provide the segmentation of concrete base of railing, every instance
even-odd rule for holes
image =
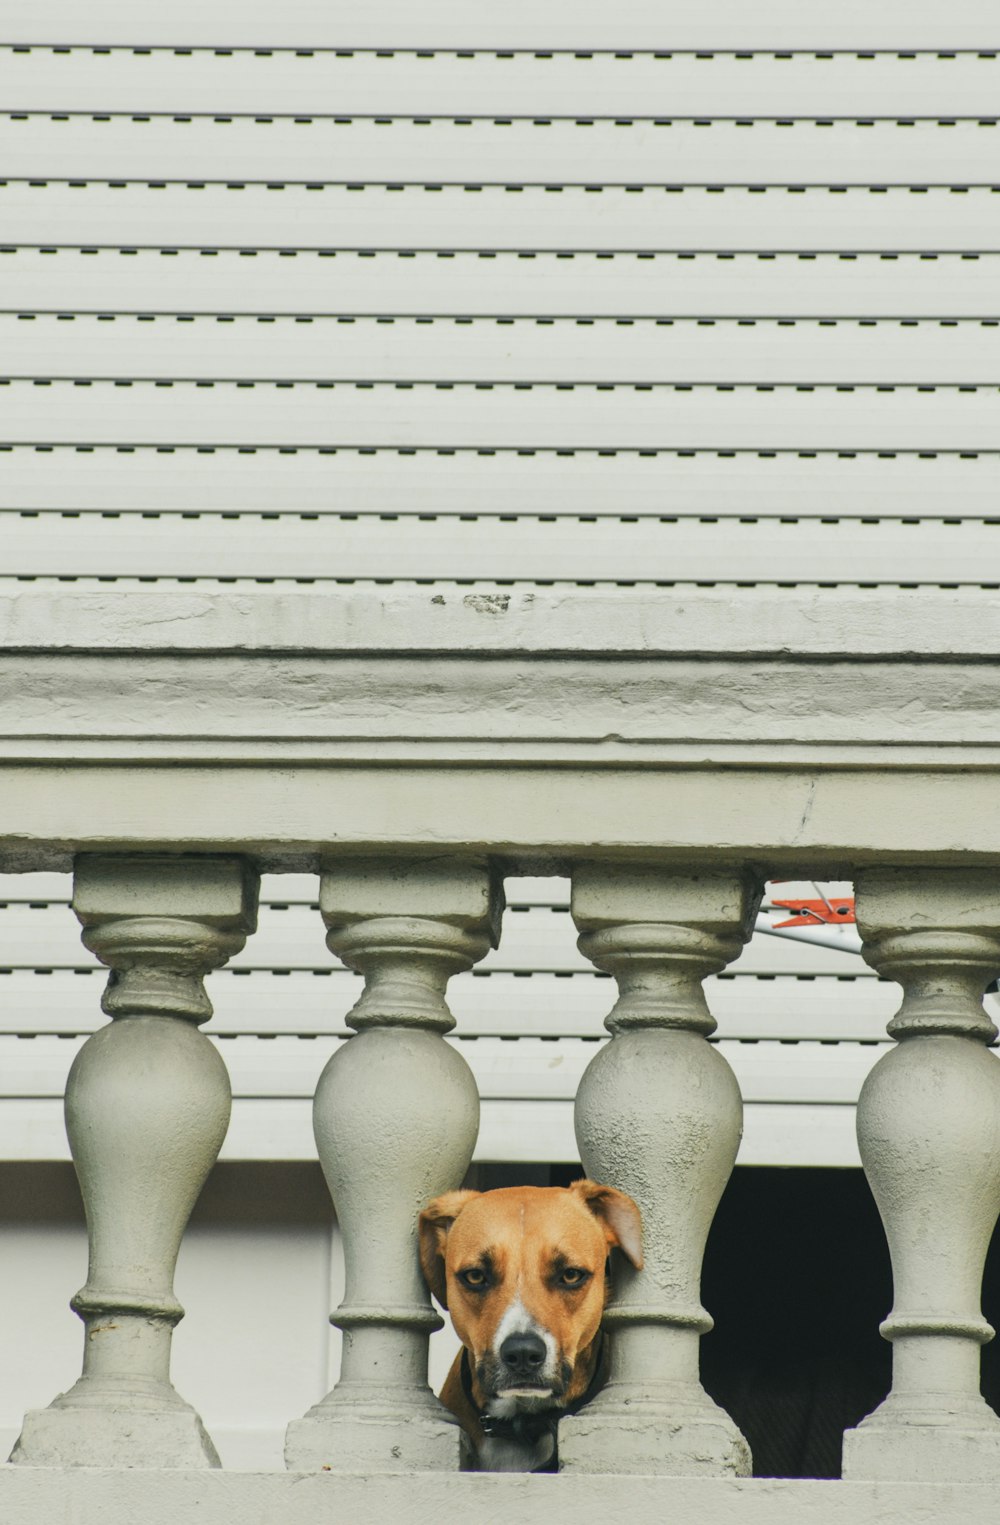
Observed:
[[[687,1478],[411,1474],[390,1476],[276,1473],[72,1470],[0,1467],[0,1516],[7,1525],[177,1525],[274,1525],[328,1525],[331,1520],[350,1520],[352,1525],[424,1525],[428,1522],[517,1520],[527,1525],[604,1525],[610,1520],[625,1519],[636,1525],[804,1525],[910,1525],[919,1518],[940,1525],[996,1525],[996,1491],[994,1486]]]
[[[462,1433],[449,1414],[427,1393],[427,1413],[416,1411],[403,1420],[398,1413],[372,1403],[351,1410],[346,1403],[321,1403],[302,1418],[291,1422],[288,1428],[285,1449],[286,1464],[293,1469],[340,1471],[345,1465],[356,1471],[366,1467],[411,1476],[430,1471],[453,1475],[459,1470]]]
[[[917,1483],[944,1482],[950,1479],[969,1483],[992,1482],[995,1488],[1000,1471],[1000,1420],[978,1394],[964,1401],[953,1394],[940,1394],[909,1404],[891,1397],[856,1428],[845,1431],[842,1471],[853,1480],[876,1480],[905,1476]]]
[[[686,1472],[695,1477],[748,1476],[752,1469],[749,1446],[733,1421],[704,1393],[672,1406],[658,1404],[636,1384],[636,1402],[587,1406],[582,1412],[559,1422],[559,1462],[568,1474],[613,1474],[621,1478]]]
[[[178,1402],[175,1408],[117,1404],[85,1406],[57,1402],[48,1408],[29,1411],[10,1460],[19,1465],[49,1469],[59,1457],[66,1466],[91,1468],[100,1460],[105,1465],[126,1467],[140,1454],[148,1466],[195,1468],[219,1467],[216,1450],[197,1413]],[[0,1519],[5,1518],[0,1505]]]

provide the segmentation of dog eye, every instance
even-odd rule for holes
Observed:
[[[557,1281],[557,1285],[570,1289],[581,1288],[591,1277],[591,1273],[583,1268],[575,1267],[567,1267],[560,1272]]]
[[[471,1267],[457,1273],[457,1279],[466,1287],[474,1291],[484,1291],[488,1288],[489,1279],[485,1271],[477,1267]]]

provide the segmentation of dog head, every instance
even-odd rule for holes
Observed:
[[[642,1267],[640,1212],[630,1196],[583,1179],[566,1188],[516,1187],[485,1192],[455,1191],[436,1198],[419,1216],[420,1263],[431,1291],[447,1310],[468,1354],[474,1394],[482,1410],[499,1417],[566,1406],[585,1394],[593,1372],[598,1332],[607,1294],[606,1265],[610,1249],[617,1246],[637,1269]]]

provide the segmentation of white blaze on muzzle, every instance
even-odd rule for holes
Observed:
[[[538,1323],[518,1297],[505,1311],[495,1332],[492,1348],[492,1353],[499,1364],[503,1362],[501,1351],[506,1340],[514,1335],[533,1335],[543,1342],[546,1353],[544,1362],[533,1375],[533,1381],[552,1387],[559,1381],[560,1368],[559,1349],[554,1335]]]

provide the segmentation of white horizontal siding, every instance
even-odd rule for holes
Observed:
[[[719,1020],[723,1050],[734,1065],[747,1099],[743,1163],[856,1163],[852,1108],[861,1079],[885,1045],[884,1024],[896,1006],[897,990],[874,979],[856,956],[821,953],[834,972],[817,974],[815,951],[800,945],[757,937],[732,972],[706,982],[709,1001]],[[603,1020],[615,998],[614,981],[596,975],[575,950],[575,933],[566,906],[566,879],[509,879],[507,909],[500,946],[481,972],[453,979],[448,996],[458,1022],[458,1045],[472,1065],[484,1101],[477,1159],[574,1160],[572,1101],[581,1073],[605,1034]],[[208,980],[215,1013],[210,1025],[232,1076],[235,1102],[223,1158],[312,1160],[311,1098],[320,1069],[346,1032],[345,1018],[361,982],[338,966],[325,947],[314,875],[264,876],[260,929],[233,965]],[[68,905],[69,875],[0,875],[0,959],[10,967],[0,977],[0,1153],[8,1159],[66,1159],[67,1153],[60,1100],[69,1064],[84,1036],[106,1021],[98,1008],[106,974],[79,943],[77,922]],[[766,970],[806,960],[812,973],[747,974],[747,961]],[[802,887],[786,884],[775,891],[786,897]],[[46,974],[29,967],[39,958]]]
[[[288,0],[278,8],[269,0],[246,0],[235,14],[230,0],[177,0],[169,7],[137,8],[132,0],[90,0],[84,9],[72,0],[6,0],[0,40],[11,43],[342,48],[486,48],[654,50],[688,49],[996,49],[1000,44],[1000,21],[990,0],[880,0],[876,10],[868,0],[845,0],[835,8],[803,5],[800,0],[762,0],[749,8],[743,0],[704,0],[696,7],[665,7],[657,0],[625,0],[611,8],[597,0],[576,0],[569,20],[564,0],[510,0],[502,8],[469,4],[467,0],[427,0],[417,8],[408,0],[370,0],[362,7],[340,0]]]
[[[543,125],[527,121],[400,119],[149,117],[28,114],[0,118],[6,177],[201,181],[358,182],[426,184],[575,184],[660,186],[678,184],[797,185],[1000,185],[1000,129],[994,121],[955,120],[945,127],[934,121],[887,122],[731,121],[717,119],[574,123],[555,119]]]
[[[513,448],[805,448],[987,449],[995,445],[1000,387],[745,385],[652,386],[407,383],[343,384],[33,381],[9,383],[2,406],[4,443],[76,442],[281,445],[442,446]]]
[[[37,450],[21,447],[0,454],[0,509],[213,513],[305,512],[327,516],[350,513],[403,515],[509,514],[513,506],[528,519],[551,514],[702,517],[948,517],[960,502],[964,516],[981,519],[995,516],[1000,500],[1000,454],[977,455],[779,455],[735,454],[730,456],[583,452],[579,454],[371,453],[343,450],[334,453],[219,450],[208,454],[194,450],[117,452],[114,448]]]
[[[20,517],[0,512],[0,576],[119,576],[200,577],[470,580],[556,580],[644,582],[822,582],[995,585],[1000,581],[1000,522],[909,523],[848,520],[833,522],[646,520],[630,525],[617,520],[448,519],[313,519],[243,514],[234,522],[215,515],[145,519],[139,516]]]
[[[68,906],[71,901],[73,880],[70,873],[42,872],[0,872],[0,909],[13,905]],[[571,889],[570,878],[559,876],[508,875],[503,878],[505,905],[509,910],[546,906],[565,911],[569,908]],[[264,873],[260,878],[259,904],[267,906],[282,907],[307,905],[317,910],[320,881],[317,875],[306,873]],[[797,896],[810,896],[818,893],[815,885],[807,881],[775,881],[765,887],[762,905],[769,909]],[[826,882],[825,894],[845,897],[853,892],[849,881]]]
[[[402,116],[739,117],[862,117],[993,116],[1000,100],[1000,57],[975,54],[864,55],[684,54],[514,54],[428,52],[230,52],[116,51],[100,54],[82,46],[70,51],[0,49],[0,93],[6,110],[87,112]]]
[[[987,189],[825,188],[651,187],[483,187],[479,191],[446,184],[434,191],[419,186],[254,184],[208,185],[60,180],[0,184],[0,234],[5,245],[271,250],[406,250],[555,252],[764,251],[971,253],[996,250],[1000,244],[1000,193]],[[962,294],[939,290],[931,313],[982,312],[982,307],[953,307]],[[796,293],[787,291],[782,311],[810,314],[828,310],[815,302],[796,307]],[[577,273],[561,262],[551,282],[572,292]],[[880,312],[907,312],[903,291],[885,294]],[[394,310],[391,277],[384,296],[368,310]],[[292,288],[302,265],[284,265],[281,278]],[[752,287],[735,311],[755,313]],[[220,304],[223,311],[237,310],[238,289]],[[711,281],[712,276],[689,270],[683,277]],[[243,266],[239,279],[255,280],[253,270]],[[567,294],[555,293],[558,311]],[[816,275],[799,277],[816,287]],[[328,266],[322,280],[333,282]]]
[[[865,1075],[891,1044],[847,1044],[832,1046],[808,1043],[742,1043],[724,1040],[717,1046],[737,1072],[745,1102],[854,1104]],[[598,1047],[596,1042],[566,1039],[557,1043],[526,1037],[512,1044],[501,1039],[451,1039],[473,1068],[484,1104],[496,1100],[573,1102],[582,1075]],[[327,1038],[308,1043],[281,1037],[269,1040],[249,1038],[215,1040],[229,1070],[235,1099],[293,1099],[311,1102],[321,1070],[345,1039]],[[41,1036],[33,1041],[0,1037],[4,1093],[9,1097],[62,1099],[68,1068],[81,1042]]]
[[[738,1163],[745,1165],[860,1167],[855,1134],[855,1106],[845,1103],[808,1104],[801,1102],[747,1104],[744,1110],[744,1128]],[[571,1100],[494,1099],[483,1103],[474,1159],[478,1162],[578,1162]],[[294,1098],[243,1098],[237,1101],[220,1157],[222,1161],[313,1161],[315,1157],[310,1102]],[[61,1102],[55,1099],[12,1098],[0,1104],[0,1156],[12,1160],[69,1160]]]
[[[70,905],[72,893],[72,874],[44,872],[0,873],[0,907],[16,904]],[[565,909],[569,905],[570,885],[569,879],[553,876],[541,877],[514,875],[504,879],[505,900],[508,907],[526,905],[557,905]],[[259,903],[273,906],[302,905],[317,907],[320,883],[318,875],[303,873],[261,875]]]
[[[1000,314],[1000,255],[940,256],[649,255],[500,255],[299,254],[137,250],[22,249],[0,252],[0,302],[6,311],[294,314],[380,314],[629,318],[796,318],[991,319]]]
[[[781,1137],[781,1163],[796,1163],[786,1125],[800,1110],[818,1124],[821,1139],[833,1128],[840,1155],[830,1163],[856,1164],[849,1131],[856,1097],[866,1074],[888,1045],[762,1044],[722,1043],[722,1049],[736,1073],[746,1101],[746,1127],[740,1163],[773,1163],[766,1153]],[[483,1039],[456,1042],[473,1069],[482,1098],[482,1119],[476,1159],[576,1160],[572,1099],[582,1073],[597,1048],[595,1043],[565,1039],[556,1044],[526,1038],[517,1043]],[[230,1072],[234,1096],[233,1120],[221,1159],[314,1159],[310,1103],[320,1071],[339,1040],[217,1040]],[[0,1154],[12,1159],[67,1159],[68,1155],[60,1100],[79,1041],[40,1037],[31,1041],[0,1038]],[[820,1142],[804,1136],[804,1157],[815,1163]],[[758,1136],[754,1116],[759,1106],[763,1111]],[[775,1129],[776,1111],[784,1126]]]
[[[506,912],[499,947],[491,951],[478,967],[485,972],[591,972],[593,967],[577,950],[575,929],[567,910],[544,907]],[[81,943],[79,923],[66,905],[44,911],[14,904],[0,914],[0,968],[93,968],[98,962]],[[342,967],[326,946],[322,918],[310,907],[292,906],[285,910],[262,906],[257,931],[228,963],[232,970],[328,970]],[[873,980],[875,976],[856,954],[770,936],[756,936],[731,967],[743,974],[841,974]]]
[[[262,589],[294,597],[316,580],[308,577],[290,579],[187,575],[175,577],[148,573],[138,576],[6,576],[0,573],[0,596],[10,598],[27,593],[50,599],[58,591],[70,598],[106,595],[111,584],[116,593],[181,593],[192,596],[246,593],[251,596]],[[429,588],[432,595],[463,602],[487,596],[521,601],[539,586],[539,579],[489,579],[437,580],[403,577],[390,580],[394,588],[404,592]],[[817,574],[801,582],[799,592],[820,593],[833,604],[855,608],[859,595],[859,585],[824,582]],[[936,579],[929,586],[950,599],[958,599],[976,614],[982,606],[984,584],[939,585]],[[697,583],[696,587],[715,589],[715,597],[738,598],[744,588],[753,591],[755,584]],[[571,579],[542,580],[542,586],[564,592],[600,586],[595,577],[582,584]],[[385,579],[358,579],[350,585],[363,595],[378,597],[388,584]],[[884,596],[885,589],[869,582],[860,585],[860,595]],[[19,754],[33,757],[39,733],[37,726],[29,733],[33,738]],[[178,650],[197,648],[197,642],[188,640]],[[993,584],[984,585],[990,597],[997,591]],[[59,739],[59,745],[68,743],[68,736]]]
[[[745,1042],[803,1040],[825,1043],[884,1041],[886,1025],[900,1004],[897,986],[855,974],[858,962],[843,954],[844,975],[728,975],[706,981],[707,998],[722,1037]],[[570,975],[533,971],[528,976],[503,971],[456,978],[449,987],[448,1000],[462,1037],[604,1038],[604,1021],[617,995],[612,981],[584,972]],[[259,970],[252,977],[223,970],[212,975],[207,987],[215,1011],[208,1030],[219,1036],[346,1036],[346,1015],[360,991],[360,981],[350,974]],[[107,971],[95,967],[84,972],[56,969],[42,975],[26,969],[0,972],[0,1032],[22,1036],[87,1034],[107,1021],[99,1005]]]
[[[32,319],[0,314],[0,353],[8,375],[83,378],[478,381],[641,382],[734,382],[991,384],[1000,375],[1000,319],[950,324],[843,323],[835,327],[807,321],[784,326],[772,321],[716,322],[707,327],[694,320],[595,321],[359,319],[201,320],[77,317],[72,323],[52,315]]]
[[[0,873],[0,908],[13,904],[69,905],[72,893],[72,875],[50,872],[29,872],[25,873]],[[503,880],[507,907],[526,905],[558,905],[565,909],[569,905],[570,885],[568,879],[552,876],[541,877],[514,875]],[[318,906],[319,876],[303,873],[263,874],[260,883],[260,904],[275,906],[298,905]]]
[[[55,383],[44,385],[13,382],[0,394],[0,443],[231,444],[282,446],[440,446],[502,448],[668,448],[972,450],[995,448],[1000,440],[1000,386],[972,389],[735,387],[637,388],[394,385],[338,386],[249,384]]]

